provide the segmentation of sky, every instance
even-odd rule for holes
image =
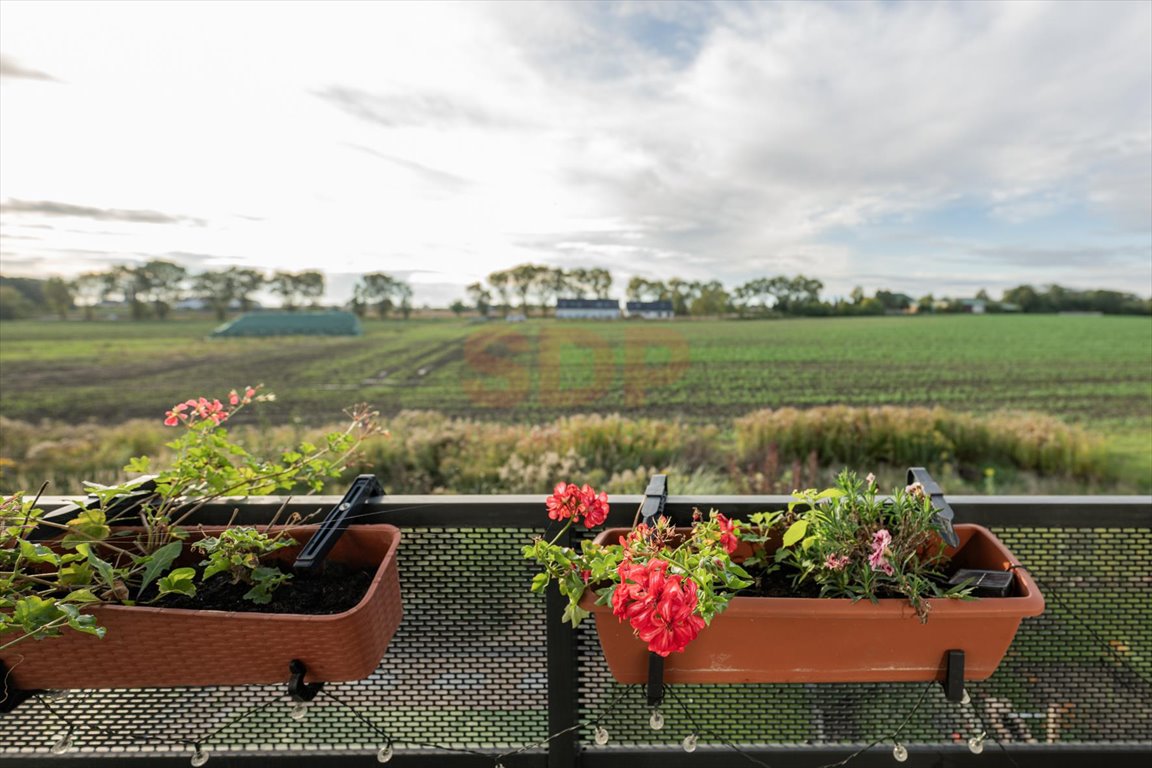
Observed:
[[[446,305],[491,272],[524,263],[611,269],[618,298],[630,277],[720,280],[730,287],[758,277],[803,274],[824,281],[826,296],[846,295],[855,287],[958,297],[1030,283],[1152,294],[1152,2],[1029,2],[575,3],[3,2],[0,8],[0,270],[5,276],[66,276],[154,259],[174,261],[195,272],[232,266],[327,273],[330,301],[346,301],[359,274],[384,270],[411,283],[416,304]]]

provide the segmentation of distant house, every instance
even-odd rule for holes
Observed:
[[[619,301],[610,299],[557,299],[556,319],[616,319],[620,317]]]
[[[983,314],[986,312],[987,302],[981,299],[961,299],[960,303],[962,307],[962,312],[974,314]]]
[[[362,335],[360,320],[353,313],[340,311],[328,311],[326,312],[263,312],[246,314],[218,328],[212,333],[213,337],[311,335]]]
[[[668,319],[674,316],[673,306],[671,300],[649,301],[651,302],[633,301],[626,302],[626,312],[629,317],[639,317],[645,319]]]

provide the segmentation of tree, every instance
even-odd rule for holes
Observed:
[[[408,320],[412,311],[411,299],[413,294],[412,290],[407,283],[397,282],[395,292],[399,299],[399,305],[400,311],[404,320]]]
[[[457,318],[461,317],[468,307],[462,300],[456,299],[450,304],[449,308]]]
[[[142,265],[130,270],[135,284],[135,296],[138,300],[150,302],[156,317],[162,320],[167,318],[172,304],[182,298],[187,271],[183,266],[163,260],[151,260]]]
[[[282,297],[282,304],[285,309],[295,310],[301,300],[311,299],[314,306],[319,298],[323,295],[325,283],[323,273],[316,271],[305,271],[296,273],[277,271],[269,282],[272,292]]]
[[[592,291],[596,298],[601,299],[607,298],[613,281],[611,273],[608,270],[600,268],[588,269],[589,280]]]
[[[72,290],[69,283],[58,277],[53,277],[44,282],[43,293],[46,305],[53,312],[62,320],[67,318],[68,311],[72,308],[73,304]]]
[[[381,272],[364,274],[354,289],[354,302],[363,306],[375,306],[380,319],[386,319],[391,309],[394,305],[392,298],[396,293],[399,282],[389,274]]]
[[[31,316],[34,312],[34,306],[22,292],[10,284],[2,284],[0,288],[0,320],[24,319]]]
[[[239,301],[241,310],[248,313],[252,308],[251,295],[261,288],[268,281],[263,272],[247,268],[230,267],[226,271],[232,286],[235,299]]]
[[[491,304],[492,294],[478,281],[467,286],[466,290],[478,313],[486,319],[489,315]]]
[[[195,295],[212,307],[217,321],[225,320],[228,307],[235,298],[235,284],[232,277],[228,271],[207,271],[197,275],[193,278],[192,289]]]
[[[72,284],[72,289],[77,302],[83,309],[85,320],[94,320],[94,307],[105,299],[108,288],[108,282],[106,273],[94,272],[88,272],[76,277]]]
[[[537,277],[544,268],[534,264],[521,264],[509,270],[511,284],[521,298],[521,307],[526,317],[529,313],[528,296],[535,284]]]
[[[698,316],[720,315],[729,310],[729,294],[718,280],[697,284],[696,297],[691,301],[690,309],[691,315]]]
[[[505,315],[507,315],[510,307],[510,303],[509,299],[511,282],[511,274],[508,270],[492,272],[487,278],[489,283],[501,298],[501,306]]]

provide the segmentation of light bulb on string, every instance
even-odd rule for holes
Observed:
[[[303,702],[297,702],[293,704],[290,713],[290,717],[297,722],[303,721],[307,715],[307,704]]]
[[[685,752],[690,753],[694,752],[697,748],[697,742],[698,738],[696,734],[692,733],[685,737],[682,742],[682,746]]]
[[[967,744],[970,751],[974,754],[980,755],[984,749],[984,742],[987,736],[986,732],[981,732],[981,733],[968,739]]]
[[[376,758],[379,763],[387,763],[393,758],[393,748],[391,742],[390,742],[379,749],[376,755]]]
[[[209,754],[207,750],[197,744],[194,752],[191,758],[191,764],[194,768],[198,768],[205,765],[209,759]]]
[[[961,703],[963,705],[967,705],[971,703],[971,698],[967,690],[968,689],[964,689],[962,694]]]
[[[608,743],[610,738],[608,730],[602,726],[597,726],[594,735],[594,742],[598,745],[602,746]]]
[[[649,722],[651,729],[659,731],[664,727],[665,721],[664,716],[660,710],[657,708],[652,711]]]
[[[50,749],[51,754],[62,755],[72,750],[74,741],[73,738],[73,730],[70,728],[54,742]]]
[[[903,762],[907,761],[909,755],[906,747],[902,743],[896,742],[892,750],[893,758],[898,762]]]
[[[54,703],[65,701],[67,699],[71,696],[72,691],[67,689],[60,689],[58,690],[53,690],[45,691],[42,695],[43,698]]]

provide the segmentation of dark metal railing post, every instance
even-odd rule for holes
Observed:
[[[559,734],[548,743],[548,768],[575,768],[578,761],[578,745],[579,735],[577,731],[566,731],[577,723],[579,717],[575,633],[571,626],[563,621],[563,615],[568,599],[560,594],[557,583],[552,581],[546,591],[547,628],[546,632],[547,648],[548,734]],[[557,543],[563,546],[572,546],[572,536],[567,532]]]

